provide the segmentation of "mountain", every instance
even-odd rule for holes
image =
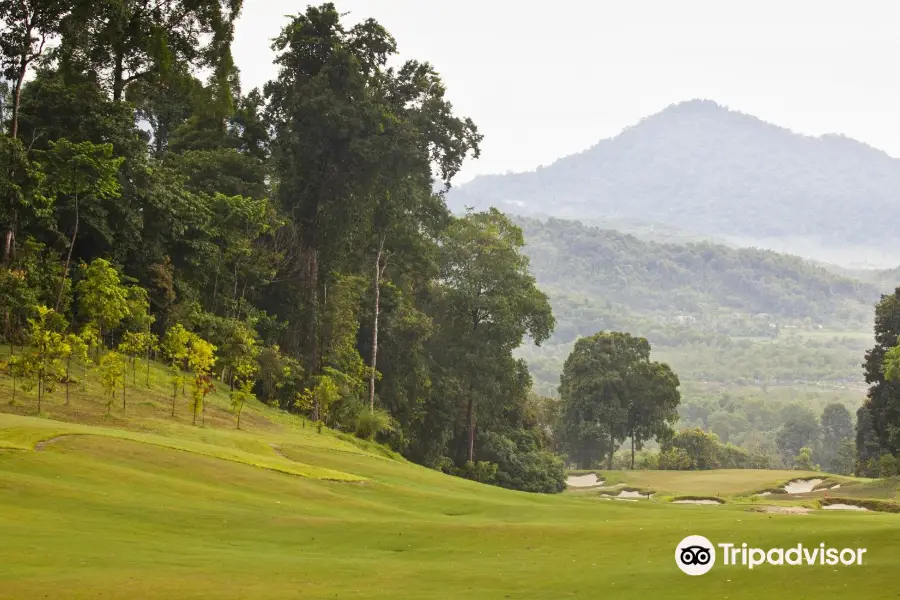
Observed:
[[[806,137],[705,100],[695,100],[671,106],[589,149],[529,172],[503,175],[480,176],[447,194],[452,209],[496,207],[508,213],[587,219],[636,219],[751,246],[754,240],[765,240],[764,248],[786,242],[776,249],[805,246],[807,256],[818,248],[833,251],[822,259],[834,262],[836,249],[854,249],[853,262],[858,263],[878,248],[881,266],[895,266],[900,260],[900,249],[896,249],[896,223],[900,221],[900,161],[877,149],[842,136]]]

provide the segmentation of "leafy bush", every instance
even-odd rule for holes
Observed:
[[[496,483],[498,466],[496,464],[485,461],[474,462],[468,461],[461,467],[454,466],[451,462],[442,462],[442,470],[447,473],[456,476],[487,484],[492,484]]]
[[[494,432],[485,432],[480,436],[479,445],[480,455],[497,464],[496,484],[502,487],[524,491],[544,493],[558,493],[566,488],[565,466],[563,460],[558,456],[541,448],[533,436],[521,431],[516,433],[516,439]]]
[[[812,458],[812,450],[806,446],[800,449],[798,454],[794,459],[794,463],[793,467],[795,470],[814,471],[820,470],[819,465],[813,463]]]
[[[892,477],[898,474],[898,461],[892,454],[883,454],[879,460],[878,465],[878,473],[881,478],[885,478]]]
[[[730,443],[728,443],[719,448],[718,457],[720,468],[737,469],[748,468],[751,457],[746,450]]]
[[[658,460],[658,468],[664,470],[688,470],[692,468],[692,461],[689,455],[683,448],[673,447],[660,452]]]
[[[659,469],[660,455],[656,452],[643,451],[637,454],[635,461],[635,468],[642,470],[654,470]]]
[[[393,424],[391,416],[387,411],[380,409],[364,410],[357,416],[355,435],[361,439],[372,440],[376,435],[389,432],[393,428]]]
[[[698,469],[709,469],[719,467],[721,447],[718,436],[698,428],[679,431],[667,442],[664,449],[675,448],[683,450],[690,460],[690,465],[685,468]]]

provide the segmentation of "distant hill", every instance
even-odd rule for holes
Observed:
[[[900,283],[900,271],[859,271],[823,266],[797,257],[760,249],[734,248],[712,243],[659,243],[572,220],[515,217],[525,236],[525,250],[540,288],[548,293],[557,323],[553,336],[539,348],[525,343],[517,353],[528,362],[537,389],[544,394],[555,393],[562,364],[576,339],[604,330],[619,330],[646,337],[654,347],[654,355],[671,363],[685,383],[693,385],[722,385],[731,390],[744,386],[789,385],[838,386],[850,404],[861,398],[863,353],[872,345],[873,305]]]
[[[900,161],[879,150],[842,136],[808,137],[707,101],[695,100],[671,106],[587,150],[531,172],[478,177],[447,195],[452,209],[496,207],[508,213],[587,219],[639,219],[704,236],[731,240],[746,245],[756,240],[800,242],[811,248],[854,248],[853,262],[863,262],[867,247],[890,253],[880,257],[881,262],[900,263],[900,250],[896,244],[896,223],[900,222]]]
[[[792,321],[808,320],[812,324],[835,326],[860,326],[871,321],[873,305],[884,290],[875,281],[865,282],[837,274],[811,262],[796,257],[758,249],[737,249],[705,242],[682,244],[649,242],[628,234],[592,227],[572,220],[516,218],[523,230],[532,270],[540,285],[567,296],[584,295],[630,314],[651,314],[700,318],[728,314],[769,315],[771,320]]]

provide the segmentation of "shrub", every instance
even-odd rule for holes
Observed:
[[[801,448],[799,454],[794,459],[794,463],[793,468],[796,470],[815,471],[820,470],[820,466],[812,462],[812,450],[807,447]]]
[[[749,453],[744,449],[734,445],[729,442],[719,448],[719,463],[722,468],[735,469],[740,469],[747,468],[750,461]]]
[[[658,468],[664,470],[688,470],[692,468],[692,462],[688,452],[681,448],[674,447],[660,452],[658,460]]]
[[[879,477],[884,478],[892,477],[898,474],[898,463],[896,458],[890,454],[885,454],[880,457],[878,464],[878,471]]]
[[[538,442],[529,432],[518,431],[505,435],[494,432],[485,432],[480,436],[479,445],[480,455],[497,465],[496,482],[499,486],[523,491],[545,493],[558,493],[566,488],[565,466],[563,460],[558,456],[541,448]]]
[[[357,417],[357,421],[355,431],[355,435],[361,439],[372,440],[377,434],[387,433],[393,429],[393,421],[391,416],[386,410],[379,409],[361,411]]]
[[[449,473],[456,476],[487,484],[492,484],[496,482],[498,466],[496,464],[485,461],[474,462],[468,461],[461,467],[450,466]]]
[[[635,462],[635,468],[642,470],[655,470],[660,468],[659,463],[660,455],[658,452],[644,451],[637,454]]]

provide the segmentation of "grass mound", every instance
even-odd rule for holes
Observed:
[[[0,509],[0,532],[4,560],[0,562],[0,600],[94,600],[167,600],[171,598],[264,599],[388,598],[547,599],[601,595],[627,600],[665,597],[670,600],[728,596],[734,600],[783,596],[785,589],[802,589],[805,596],[849,600],[884,597],[896,578],[896,557],[900,551],[900,515],[880,513],[859,520],[858,515],[810,513],[800,529],[795,520],[747,510],[732,496],[804,474],[789,472],[594,472],[610,482],[610,492],[664,490],[651,501],[599,502],[597,493],[543,495],[512,491],[460,479],[407,462],[381,446],[326,429],[320,433],[300,418],[257,403],[246,407],[241,430],[236,430],[223,393],[213,394],[204,427],[192,427],[186,401],[179,396],[174,419],[163,372],[154,370],[150,390],[129,390],[128,411],[116,407],[107,418],[105,400],[88,386],[74,394],[68,408],[59,396],[48,399],[44,416],[33,416],[34,398],[19,392],[17,406],[0,406]],[[851,546],[864,537],[869,552],[865,568],[841,571],[839,582],[818,570],[714,571],[702,578],[688,578],[673,565],[672,549],[688,534],[702,534],[713,540],[749,540],[774,547],[821,542]],[[689,510],[669,505],[668,497],[728,498],[728,504],[714,510]],[[871,493],[892,499],[898,485],[860,481],[841,496]],[[10,387],[0,376],[0,398]]]
[[[826,506],[839,504],[862,507],[871,511],[891,513],[900,513],[900,503],[891,501],[869,498],[841,497],[827,497],[819,501],[821,506]]]
[[[685,495],[680,496],[675,496],[670,499],[670,502],[678,502],[711,501],[715,502],[719,504],[725,504],[726,500],[722,498],[715,496],[686,495]]]

